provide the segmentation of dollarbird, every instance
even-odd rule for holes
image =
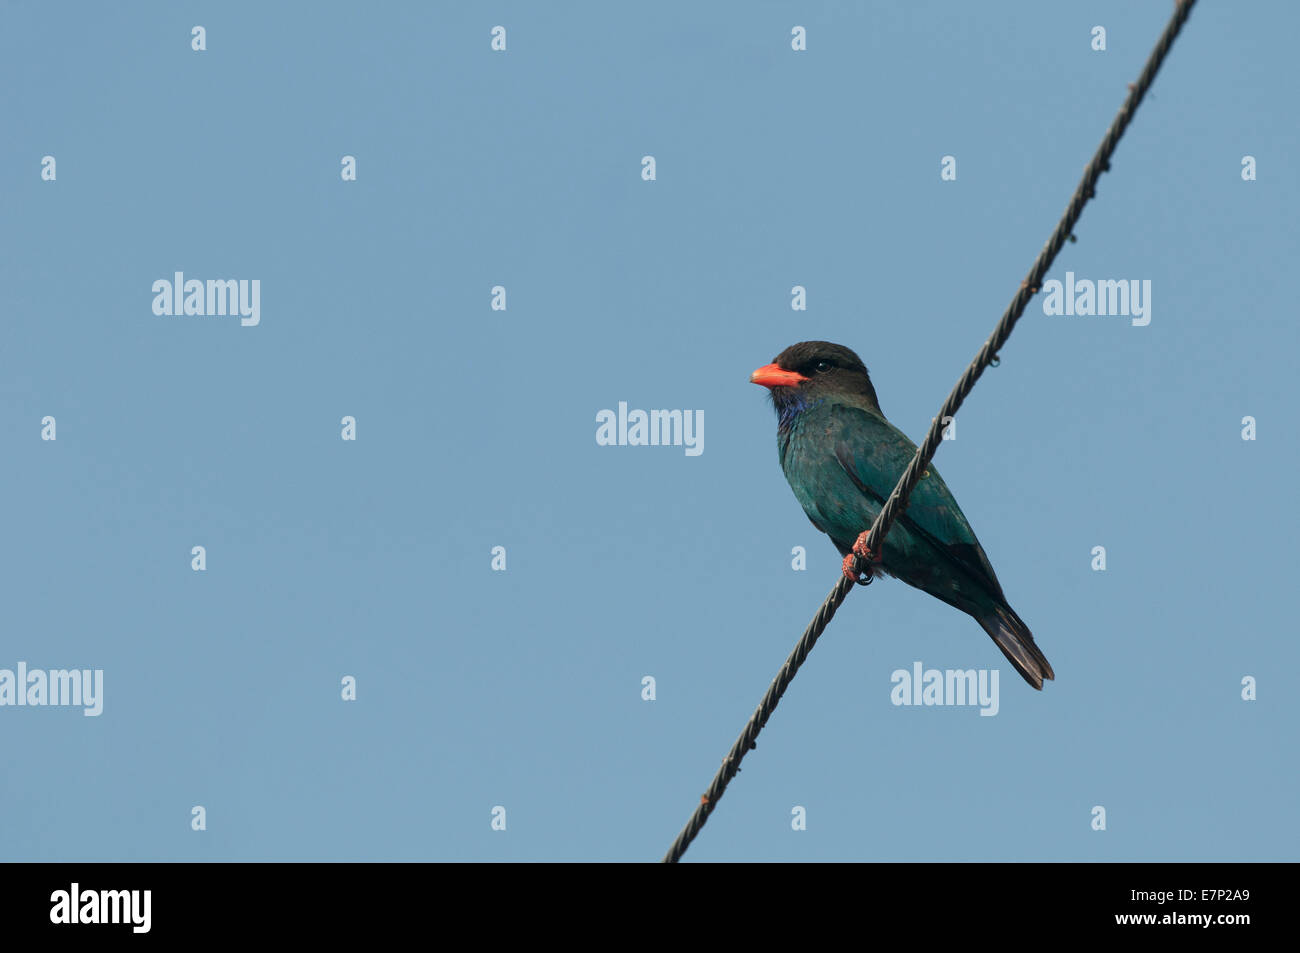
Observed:
[[[852,567],[854,553],[866,560],[873,577],[885,572],[974,617],[1030,685],[1041,691],[1044,679],[1054,679],[1054,671],[1025,624],[1009,605],[988,558],[956,501],[933,464],[919,482],[877,555],[866,550],[867,532],[918,448],[884,417],[866,367],[851,349],[827,342],[811,341],[789,346],[770,363],[753,371],[750,381],[768,388],[778,419],[778,456],[789,485],[815,528],[828,535],[844,558],[843,573],[858,582]]]

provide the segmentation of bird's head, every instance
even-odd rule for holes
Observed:
[[[880,413],[877,397],[866,368],[858,356],[847,347],[823,341],[810,341],[792,345],[780,353],[773,362],[757,369],[751,374],[750,381],[768,388],[783,427],[801,410],[819,400],[828,399],[855,404]]]

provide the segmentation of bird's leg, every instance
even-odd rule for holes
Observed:
[[[842,566],[843,574],[851,580],[861,585],[869,584],[873,575],[870,564],[882,562],[883,555],[874,555],[866,545],[870,531],[862,532],[855,542],[849,554],[844,559]],[[854,570],[854,563],[856,556],[861,558],[868,563],[868,570],[861,575]]]

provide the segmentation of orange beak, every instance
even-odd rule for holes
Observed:
[[[750,382],[770,388],[781,386],[796,386],[809,379],[797,372],[784,369],[773,362],[757,369],[751,374]]]

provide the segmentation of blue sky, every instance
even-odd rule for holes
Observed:
[[[334,11],[307,4],[137,5],[119,8],[0,7],[0,328],[0,486],[5,504],[0,669],[102,669],[103,714],[63,707],[0,707],[0,857],[16,860],[656,860],[668,846],[838,572],[838,553],[807,521],[779,471],[773,413],[748,373],[796,340],[831,339],[863,356],[890,420],[917,440],[1027,272],[1170,13],[1170,4],[387,4]],[[1044,315],[1040,297],[963,409],[935,460],[1058,677],[1040,695],[1023,684],[972,619],[892,579],[853,593],[802,670],[687,860],[1296,860],[1298,852],[1294,597],[1297,449],[1286,420],[1297,395],[1294,265],[1298,252],[1293,4],[1199,4],[1050,277],[1151,281],[1151,319]],[[178,271],[191,278],[259,280],[261,320],[154,314],[152,284]],[[999,711],[891,704],[892,672],[924,668],[1000,670]],[[596,414],[619,405],[703,413],[704,449],[597,445]],[[792,26],[807,28],[807,51],[791,50]],[[956,158],[957,180],[940,181],[942,156]]]

